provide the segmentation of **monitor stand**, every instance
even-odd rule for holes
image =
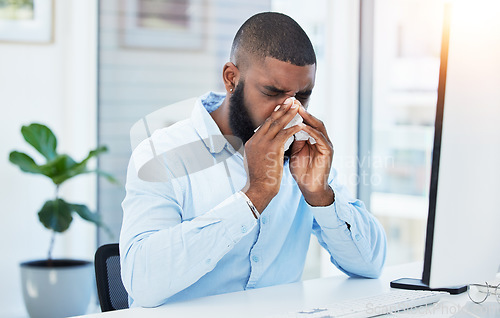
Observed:
[[[442,291],[455,295],[463,293],[463,292],[467,291],[467,286],[457,286],[449,287],[435,288],[431,288],[427,285],[423,283],[421,279],[407,278],[402,278],[390,282],[390,286],[393,288],[403,289],[416,290]]]

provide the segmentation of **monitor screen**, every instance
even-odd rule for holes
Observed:
[[[500,205],[496,202],[500,195],[500,1],[456,1],[446,4],[441,57],[441,63],[429,201],[429,211],[422,283],[433,289],[477,283],[483,283],[495,277],[500,265]]]

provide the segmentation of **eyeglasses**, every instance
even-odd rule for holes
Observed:
[[[500,284],[499,284],[495,286],[490,285],[486,282],[485,285],[479,284],[472,284],[468,285],[468,295],[471,300],[472,301],[477,304],[479,304],[483,302],[492,294],[494,294],[497,301],[498,302],[500,303]]]

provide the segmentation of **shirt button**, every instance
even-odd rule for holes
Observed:
[[[262,223],[265,224],[267,223],[267,217],[262,217]]]
[[[259,258],[259,257],[254,255],[253,257],[252,255],[252,260],[257,263],[257,261],[258,263],[260,259]]]
[[[358,242],[361,238],[362,237],[358,234],[357,235],[356,233],[355,238]]]
[[[242,225],[241,227],[241,231],[242,233],[246,233],[247,231],[247,230],[246,226]]]

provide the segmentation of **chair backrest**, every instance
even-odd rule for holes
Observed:
[[[119,244],[108,244],[99,247],[95,254],[95,266],[97,289],[102,312],[128,308],[128,296],[121,279],[121,271],[119,249]]]

